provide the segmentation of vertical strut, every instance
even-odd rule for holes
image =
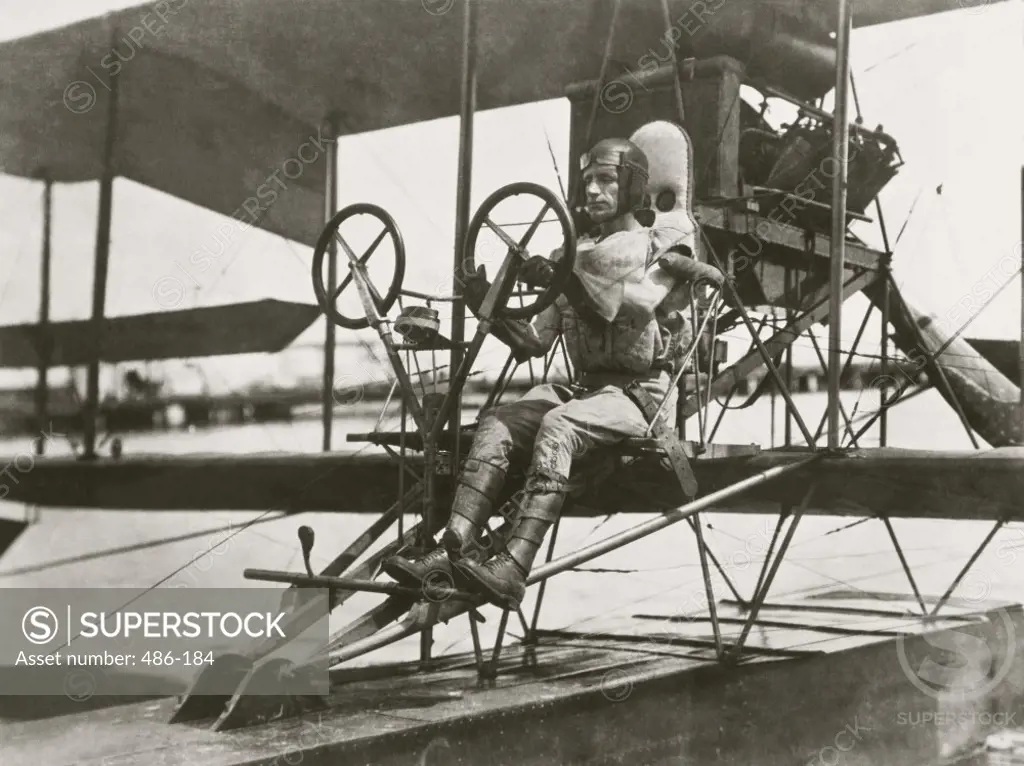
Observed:
[[[463,0],[463,22],[459,148],[458,163],[455,235],[453,262],[453,288],[461,284],[464,276],[464,249],[470,217],[474,123],[477,89],[477,76],[476,69],[477,49],[476,30],[477,0]],[[462,364],[465,335],[465,305],[461,298],[455,298],[453,304],[451,334],[451,347],[448,376],[451,381]],[[450,414],[450,427],[453,433],[453,466],[458,466],[460,456],[461,390],[452,394],[455,398]],[[453,294],[461,294],[461,289],[453,290]]]
[[[99,205],[96,243],[90,338],[91,343],[90,360],[87,370],[84,433],[83,457],[90,458],[95,456],[97,421],[99,414],[99,375],[100,357],[102,353],[106,290],[109,265],[112,209],[112,186],[115,173],[115,153],[119,107],[120,78],[115,75],[111,77],[105,140],[103,172],[100,181]]]
[[[52,339],[50,327],[51,259],[52,205],[52,179],[44,178],[44,220],[41,276],[39,330],[37,343],[38,355],[38,371],[36,397],[37,437],[46,431],[48,416],[48,369],[50,364],[52,351]],[[36,444],[36,452],[41,455],[46,439],[38,438]]]
[[[474,118],[476,103],[476,57],[477,51],[476,28],[477,0],[464,0],[461,71],[460,127],[456,205],[456,224],[453,259],[453,294],[460,294],[464,275],[464,248],[470,216]],[[453,300],[448,398],[451,402],[448,420],[453,442],[451,462],[453,472],[457,471],[460,464],[460,430],[462,411],[462,392],[452,388],[457,372],[462,367],[465,330],[465,303],[459,297]],[[440,529],[437,517],[439,511],[433,479],[438,438],[444,427],[439,421],[444,415],[443,408],[434,414],[438,422],[427,421],[424,431],[425,468],[428,485],[425,526],[428,530]],[[422,662],[430,659],[432,640],[432,629],[428,627],[421,634],[420,654]]]
[[[1020,404],[1021,433],[1024,435],[1024,267],[1020,273],[1021,285],[1020,349],[1019,368]],[[1021,165],[1021,242],[1024,243],[1024,165]],[[1024,266],[1024,250],[1022,250],[1022,266]],[[1022,442],[1024,442],[1024,436],[1022,436]]]
[[[843,286],[845,270],[845,240],[849,136],[848,93],[850,78],[849,50],[852,27],[852,13],[851,0],[838,0],[837,62],[832,152],[835,172],[832,188],[832,210],[828,378],[828,449],[837,450],[840,445],[839,407]]]
[[[888,332],[890,312],[890,292],[888,254],[887,254],[884,270],[881,325],[881,371],[882,381],[888,381]],[[880,420],[879,447],[887,447],[888,405],[886,389],[880,386],[881,409]]]
[[[535,641],[537,628],[545,594],[547,580],[543,580],[540,585],[537,599],[531,624],[526,632],[526,639],[530,642]],[[552,560],[562,516],[559,515],[555,522],[552,532],[546,556],[545,564]]]
[[[322,451],[327,452],[331,451],[334,408],[334,379],[336,344],[336,325],[328,318],[326,322],[326,331],[324,345],[323,380],[322,387]],[[326,225],[333,216],[337,208],[338,183],[337,178],[337,127],[333,118],[327,118],[327,140],[324,220]],[[331,237],[328,249],[328,278],[327,295],[334,295],[337,290],[337,246],[335,237]]]
[[[722,659],[724,650],[714,594],[708,563],[708,554],[698,513],[694,515],[690,520],[697,540],[699,556],[706,595],[708,600],[709,615],[712,626],[717,658]]]

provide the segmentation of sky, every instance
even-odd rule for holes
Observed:
[[[1019,100],[1019,73],[1024,71],[1024,3],[1015,1],[857,30],[852,39],[852,68],[866,125],[881,126],[898,141],[905,165],[880,195],[892,239],[905,227],[895,249],[894,272],[909,301],[919,309],[950,319],[953,329],[977,313],[967,336],[1018,337],[1020,314],[1021,167],[1024,162],[1024,107]],[[407,287],[428,292],[450,289],[458,144],[457,117],[343,138],[339,141],[340,207],[359,200],[379,203],[397,219],[408,251]],[[224,217],[121,178],[115,184],[107,313],[113,315],[155,312],[154,286],[163,275],[176,273],[176,263],[211,239]],[[548,145],[567,176],[569,105],[562,99],[476,115],[472,197],[474,210],[490,192],[509,182],[529,180],[559,189]],[[310,248],[252,229],[189,287],[181,307],[214,305],[266,298],[314,302],[309,276]],[[42,184],[0,175],[0,325],[37,321],[42,220]],[[89,317],[96,227],[97,184],[58,185],[54,190],[52,320]],[[16,38],[138,3],[119,0],[0,0],[0,40]],[[286,383],[290,376],[315,374],[319,355],[293,353],[276,357],[236,357],[201,361],[217,388],[232,388],[255,376],[269,375]],[[998,287],[1013,280],[985,312],[963,300],[979,283]],[[854,337],[865,302],[858,297],[847,302],[844,337]],[[35,377],[31,371],[0,372],[0,385],[29,384]],[[323,319],[300,337],[300,343],[322,341]],[[875,225],[855,229],[871,244],[881,245]],[[768,118],[776,123],[788,117],[789,110],[773,104]],[[801,350],[805,362],[815,358],[808,345]]]

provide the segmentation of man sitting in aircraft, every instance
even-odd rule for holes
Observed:
[[[672,396],[661,417],[674,414],[675,391],[669,391],[674,370],[689,343],[688,322],[667,322],[670,304],[680,308],[679,294],[685,293],[687,307],[690,285],[703,276],[721,285],[721,271],[694,259],[695,232],[655,226],[646,191],[649,173],[647,155],[627,139],[605,139],[581,158],[581,183],[586,213],[598,231],[579,240],[574,274],[556,303],[529,322],[499,320],[491,332],[511,349],[518,361],[545,355],[561,332],[578,378],[574,387],[546,383],[532,388],[521,400],[495,407],[483,415],[457,486],[450,519],[438,546],[422,557],[395,555],[383,567],[399,583],[419,588],[427,579],[459,579],[495,605],[518,607],[525,593],[525,581],[549,527],[556,520],[568,492],[573,456],[645,434],[648,424],[638,404],[623,389],[634,380],[658,402]],[[505,549],[490,557],[480,541],[481,530],[495,511],[511,460],[533,453],[523,490],[500,511],[515,524]],[[524,283],[547,286],[555,272],[549,259],[534,255],[519,272]],[[489,287],[482,267],[466,283],[463,296],[472,309],[478,310]]]

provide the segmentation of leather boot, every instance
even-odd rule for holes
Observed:
[[[523,493],[521,500],[509,502],[519,504],[517,521],[505,550],[482,564],[469,559],[457,562],[458,569],[473,589],[492,603],[503,608],[518,608],[525,594],[525,581],[547,532],[552,523],[557,520],[566,496],[564,491],[539,491],[535,489]]]
[[[400,552],[385,561],[383,571],[404,586],[417,588],[430,583],[440,586],[452,585],[451,561],[460,557],[478,555],[482,547],[479,541],[480,531],[492,514],[505,480],[506,470],[469,457],[457,483],[450,519],[441,539],[441,543],[424,555],[416,556],[404,555]]]

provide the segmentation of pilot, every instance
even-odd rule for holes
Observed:
[[[581,158],[580,200],[595,232],[579,239],[573,275],[555,303],[531,321],[501,319],[492,326],[492,334],[509,346],[518,362],[545,355],[561,333],[577,376],[574,387],[546,383],[533,388],[518,401],[497,406],[482,415],[464,468],[458,479],[450,519],[436,548],[421,556],[394,555],[385,564],[384,571],[404,585],[419,587],[425,582],[445,580],[474,591],[498,606],[518,608],[525,594],[525,581],[548,529],[557,518],[569,491],[574,456],[645,434],[648,424],[638,404],[623,389],[634,380],[659,403],[670,397],[661,417],[674,416],[676,390],[670,391],[674,368],[685,353],[690,335],[680,331],[681,294],[688,306],[690,285],[703,276],[721,285],[722,272],[693,258],[696,232],[656,225],[646,192],[649,174],[647,157],[639,147],[626,139],[604,139]],[[503,550],[491,552],[481,541],[480,531],[496,511],[514,524]],[[500,509],[496,507],[511,461],[530,457],[524,488]],[[521,281],[538,286],[550,285],[555,273],[550,259],[534,255],[520,268]],[[463,292],[467,305],[478,311],[490,286],[482,266],[466,281]]]

